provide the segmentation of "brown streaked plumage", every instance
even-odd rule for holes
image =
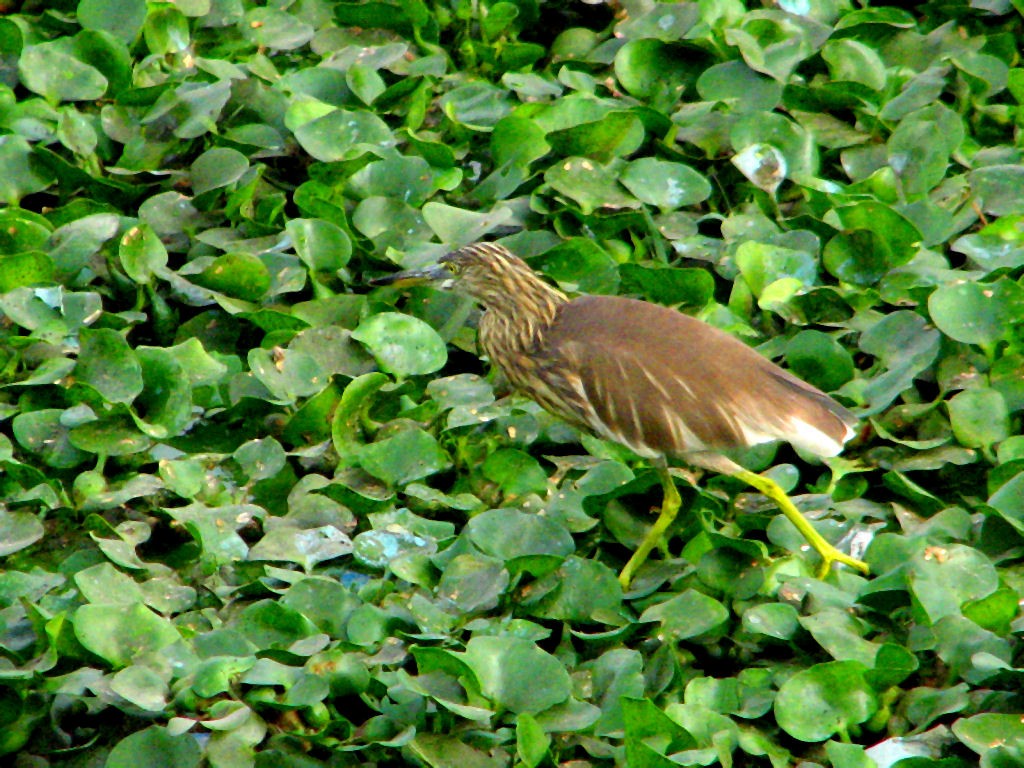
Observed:
[[[661,514],[619,577],[625,587],[676,516],[681,500],[667,469],[666,457],[676,457],[696,466],[737,476],[772,498],[822,557],[824,574],[836,560],[867,573],[867,565],[837,550],[820,536],[776,483],[741,467],[721,452],[782,439],[820,458],[837,454],[854,433],[855,417],[829,396],[775,365],[729,334],[670,308],[622,297],[584,295],[573,299],[543,281],[521,260],[501,245],[480,242],[447,254],[436,267],[402,273],[376,281],[380,284],[428,280],[449,280],[484,305],[478,336],[480,348],[514,385],[546,409],[599,436],[624,444],[657,465],[665,493]]]

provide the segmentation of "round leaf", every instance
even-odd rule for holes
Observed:
[[[647,157],[630,163],[620,177],[621,183],[643,202],[659,207],[663,211],[674,210],[685,206],[694,205],[707,199],[711,193],[711,186],[705,177],[688,166],[681,163],[669,162]]]
[[[447,362],[447,349],[444,341],[432,327],[418,318],[398,313],[389,312],[375,315],[363,322],[352,333],[352,337],[366,346],[377,362],[381,369],[400,377],[428,374],[438,370]]]
[[[987,388],[965,390],[951,399],[948,403],[951,424],[954,434],[959,442],[966,447],[985,447],[1005,439],[1010,436],[1010,424],[1008,408],[1002,395],[995,390]]]
[[[839,661],[815,665],[796,673],[782,685],[775,700],[774,709],[778,725],[791,736],[804,742],[820,742],[838,733],[846,734],[850,727],[865,722],[877,711],[878,702],[875,694],[863,677],[864,666],[854,661]]]
[[[465,659],[479,681],[482,693],[497,706],[517,714],[524,713],[536,714],[568,699],[571,689],[570,677],[558,659],[537,647],[534,642],[522,638],[503,635],[501,636],[474,636],[467,644]]]

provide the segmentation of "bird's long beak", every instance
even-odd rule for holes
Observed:
[[[424,268],[404,271],[370,280],[368,284],[376,286],[409,286],[444,280],[452,277],[452,273],[442,263]]]

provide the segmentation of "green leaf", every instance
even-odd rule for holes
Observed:
[[[787,343],[785,355],[788,365],[798,376],[826,392],[835,391],[854,377],[855,368],[852,356],[841,344],[832,337],[820,331],[806,330],[800,332]]]
[[[257,301],[265,296],[271,284],[271,277],[266,265],[255,255],[245,252],[229,252],[218,257],[199,273],[191,276],[192,281],[201,286],[223,293],[228,296],[248,301]]]
[[[147,13],[146,0],[81,0],[77,8],[77,18],[83,28],[107,32],[126,42],[131,43],[142,29]]]
[[[607,166],[601,165],[587,158],[571,157],[546,171],[544,175],[545,181],[555,190],[576,202],[583,214],[590,214],[599,209],[606,211],[636,208],[640,207],[640,201],[624,192],[617,182],[618,176],[618,166],[614,163]]]
[[[990,347],[1008,334],[1024,312],[1024,288],[1011,280],[1004,278],[992,283],[962,282],[940,286],[930,295],[928,301],[929,313],[939,330],[954,340]]]
[[[143,654],[156,654],[181,638],[176,628],[166,619],[158,616],[143,605],[138,603],[131,605],[84,605],[77,608],[72,619],[76,636],[83,646],[116,668],[126,667],[137,657]]]
[[[249,162],[243,154],[234,149],[223,147],[216,147],[201,154],[192,164],[190,170],[193,191],[196,195],[200,195],[211,190],[229,186],[240,179],[249,168]]]
[[[547,488],[547,475],[537,461],[524,452],[514,449],[500,449],[487,457],[482,466],[482,471],[485,477],[494,482],[510,497],[515,497],[530,493],[543,494]]]
[[[107,90],[108,81],[98,70],[62,50],[63,46],[56,42],[25,47],[19,62],[19,73],[23,84],[30,90],[41,95],[52,103],[67,101],[85,101],[100,99]]]
[[[999,392],[988,388],[978,388],[961,392],[948,401],[950,420],[954,435],[961,444],[967,447],[988,447],[1007,438],[1011,435],[1009,412],[1003,397]]]
[[[643,158],[629,163],[619,178],[621,183],[641,201],[656,206],[663,211],[673,210],[703,202],[711,195],[711,185],[704,176],[688,166],[680,163],[662,161],[654,158]]]
[[[140,361],[121,334],[111,329],[82,329],[80,336],[81,347],[74,373],[77,380],[92,387],[110,403],[131,403],[142,391],[144,386],[143,369]]]
[[[0,557],[5,557],[30,546],[43,537],[45,532],[42,524],[36,516],[30,512],[18,511],[0,510]]]
[[[713,598],[689,588],[677,596],[646,609],[640,617],[641,622],[661,622],[662,630],[680,638],[688,638],[703,635],[720,628],[729,617],[729,612],[721,603]]]
[[[396,142],[386,124],[373,113],[335,109],[322,116],[304,122],[293,128],[296,140],[315,159],[325,162],[339,161],[356,158],[370,151],[392,146]]]
[[[106,762],[107,768],[198,768],[202,759],[202,749],[191,734],[172,735],[167,729],[159,726],[151,726],[148,728],[131,734],[120,741],[111,751]]]
[[[391,437],[364,446],[357,452],[358,463],[368,472],[392,486],[400,486],[436,473],[449,466],[450,460],[431,435],[419,429],[404,430]]]
[[[1017,165],[997,165],[976,169],[970,173],[969,177],[972,193],[980,199],[980,205],[986,213],[999,216],[1010,215],[1018,215],[1024,213],[1024,169]]]
[[[516,720],[516,751],[519,758],[527,768],[536,768],[547,754],[551,743],[551,737],[544,731],[533,717],[526,712],[518,716]]]
[[[511,509],[495,509],[485,511],[472,518],[465,527],[464,534],[482,552],[505,561],[539,555],[553,555],[563,559],[574,551],[573,539],[566,528],[547,517]]]
[[[836,734],[847,734],[850,728],[868,720],[878,708],[877,696],[864,679],[862,664],[852,661],[837,661],[812,666],[791,676],[780,688],[775,701],[774,710],[779,726],[793,738],[806,742],[823,741]]]
[[[516,714],[535,714],[567,700],[571,689],[569,676],[560,662],[528,640],[506,636],[474,636],[467,644],[464,659],[479,681],[482,693],[496,706]]]
[[[352,338],[364,344],[383,370],[400,377],[429,374],[440,369],[448,359],[445,342],[431,326],[415,317],[393,312],[385,312],[373,316],[361,323],[352,333]]]

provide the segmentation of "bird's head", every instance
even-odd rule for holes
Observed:
[[[535,297],[544,297],[547,301],[558,303],[565,300],[564,295],[541,280],[525,262],[502,245],[481,242],[465,246],[443,256],[436,265],[420,269],[410,270],[374,280],[373,285],[408,285],[432,282],[438,283],[444,288],[453,288],[468,293],[489,309],[501,309],[514,306]]]

